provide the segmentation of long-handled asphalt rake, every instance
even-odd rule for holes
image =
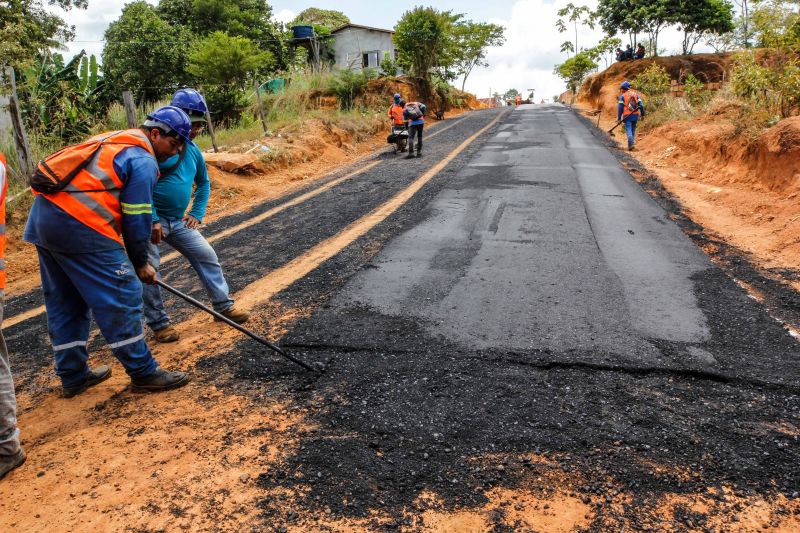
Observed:
[[[608,131],[609,134],[612,135],[614,134],[614,130],[624,122],[625,121],[619,121],[609,130]]]
[[[200,309],[210,314],[219,320],[247,335],[262,344],[263,344],[275,352],[307,370],[314,372],[322,372],[325,366],[314,367],[290,355],[277,346],[219,313],[208,307],[190,296],[157,279],[157,284],[161,287],[191,304]]]

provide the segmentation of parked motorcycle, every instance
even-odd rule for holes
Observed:
[[[393,124],[392,127],[391,133],[387,138],[387,144],[395,144],[395,153],[401,153],[406,151],[407,147],[409,134],[407,125],[404,124],[400,125]]]

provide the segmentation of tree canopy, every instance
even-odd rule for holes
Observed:
[[[488,48],[501,45],[505,42],[504,27],[495,24],[475,22],[468,20],[454,26],[453,31],[454,66],[457,74],[463,76],[462,85],[463,92],[467,79],[475,67],[488,66],[486,59]]]
[[[186,67],[187,45],[181,43],[192,43],[192,37],[189,32],[180,26],[173,26],[159,16],[155,8],[143,0],[126,4],[119,19],[111,23],[105,33],[106,44],[102,56],[103,69],[108,83],[119,90],[131,90],[138,98],[146,100],[155,100],[171,90],[189,82]]]
[[[15,0],[0,3],[0,57],[3,63],[18,68],[33,61],[39,54],[52,48],[57,49],[74,37],[74,28],[67,25],[60,17],[45,9],[43,0]],[[74,8],[83,9],[87,7],[87,0],[50,0],[48,4],[54,4],[66,10]]]
[[[448,42],[447,38],[448,26],[451,22],[449,11],[444,13],[432,8],[417,7],[402,16],[395,27],[394,41],[398,51],[398,63],[412,75],[429,80],[433,68],[442,65],[441,59],[447,52]]]
[[[300,12],[288,25],[290,28],[297,25],[304,25],[321,26],[331,30],[335,29],[350,23],[350,19],[341,11],[321,9],[320,8],[310,7]]]

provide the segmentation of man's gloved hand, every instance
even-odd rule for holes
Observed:
[[[151,243],[155,245],[159,244],[163,238],[163,230],[161,225],[159,222],[155,222],[152,227],[151,234]]]
[[[144,266],[136,268],[136,272],[138,277],[143,283],[151,285],[155,285],[157,278],[157,272],[154,267],[149,264],[144,265]]]
[[[195,217],[191,215],[185,215],[182,219],[186,227],[190,229],[195,229],[201,225],[201,222]]]

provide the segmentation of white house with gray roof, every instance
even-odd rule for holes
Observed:
[[[379,69],[381,61],[388,59],[396,60],[396,51],[393,39],[394,31],[352,24],[347,24],[332,31],[335,41],[333,45],[336,66],[341,69],[360,70],[367,68]]]

